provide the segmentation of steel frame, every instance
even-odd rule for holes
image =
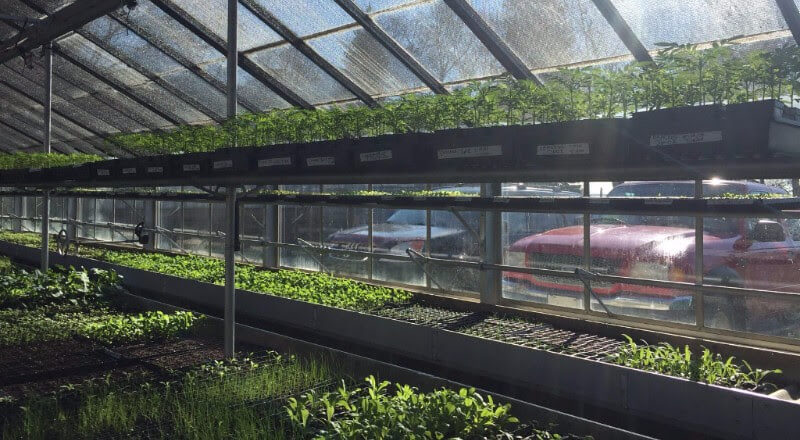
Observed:
[[[633,55],[636,60],[640,62],[654,62],[648,51],[621,15],[611,0],[592,0],[595,5],[618,36]]]
[[[792,0],[775,0],[779,9],[793,36],[796,44],[800,45],[800,12],[796,3]]]
[[[34,25],[20,31],[20,33],[9,41],[0,42],[0,64],[14,57],[30,51],[90,22],[95,19],[114,11],[129,3],[130,0],[78,0],[61,9],[51,16],[37,6],[25,1],[20,2],[38,13],[45,15],[43,19],[37,21]]]
[[[248,9],[268,26],[321,69],[368,106],[377,108],[378,104],[373,97],[337,68],[317,53],[314,49],[282,23],[276,17],[252,0],[240,0],[241,4]]]

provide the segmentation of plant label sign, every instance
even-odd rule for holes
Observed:
[[[265,168],[279,166],[288,166],[292,165],[291,157],[287,156],[285,157],[279,157],[275,158],[265,159],[258,160],[258,168]]]
[[[97,175],[100,176],[110,176],[110,170],[108,169],[97,169]]]
[[[214,161],[213,165],[213,169],[217,170],[218,169],[225,169],[232,168],[233,166],[233,161],[231,160],[222,160],[220,161]]]
[[[361,153],[359,157],[361,162],[374,162],[379,161],[390,160],[394,157],[391,150],[383,150],[379,151]]]
[[[123,175],[127,175],[136,174],[136,169],[135,167],[132,167],[128,168],[123,168],[122,173]]]
[[[577,155],[586,155],[590,154],[590,147],[589,143],[571,143],[569,144],[562,144],[540,145],[537,146],[537,156],[554,156]]]
[[[331,156],[326,156],[322,157],[310,157],[306,159],[307,166],[312,167],[327,166],[331,166],[335,165],[335,158]]]
[[[710,131],[706,132],[700,132],[676,134],[664,134],[652,135],[650,139],[650,146],[655,147],[677,145],[694,144],[716,142],[722,141],[723,137],[722,131]]]
[[[483,157],[500,156],[504,153],[501,145],[492,145],[488,146],[483,146],[469,147],[455,148],[441,149],[436,152],[439,160],[455,159],[474,158]]]
[[[193,172],[200,171],[200,165],[198,164],[184,164],[182,168],[184,172]]]
[[[152,174],[159,174],[163,173],[163,167],[148,167],[146,171],[147,173]]]

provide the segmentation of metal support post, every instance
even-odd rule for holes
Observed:
[[[265,241],[274,243],[280,241],[279,228],[279,205],[273,203],[265,205],[265,218],[263,235]],[[279,267],[279,259],[280,249],[276,246],[270,246],[264,245],[263,250],[263,266],[275,268]],[[277,189],[277,186],[271,186],[270,189]]]
[[[235,118],[237,111],[237,88],[238,46],[237,38],[238,22],[238,0],[228,0],[227,42],[227,115],[228,119]]]
[[[591,215],[587,213],[583,213],[583,269],[587,271],[591,271]],[[583,304],[584,311],[591,311],[591,291],[588,285],[584,287]],[[590,197],[590,181],[583,181],[583,197]]]
[[[24,215],[23,211],[24,207],[24,200],[22,196],[15,196],[13,199],[13,213],[15,217],[12,221],[12,231],[17,232],[22,232],[22,219],[21,219]]]
[[[48,42],[43,46],[44,56],[44,93],[43,102],[44,112],[43,137],[44,141],[43,150],[44,153],[51,153],[51,135],[52,131],[51,127],[52,117],[52,42]]]
[[[45,191],[42,200],[43,204],[42,206],[41,229],[41,270],[44,272],[49,269],[49,221],[50,195],[50,191]]]
[[[502,264],[502,211],[493,211],[485,212],[484,230],[482,247],[483,253],[482,257],[484,263],[491,264]],[[480,274],[481,286],[481,303],[495,305],[500,302],[502,291],[502,272],[497,270],[482,270]],[[481,185],[482,197],[494,197],[502,195],[502,186],[499,182],[495,182]]]
[[[69,243],[77,239],[77,223],[78,203],[78,199],[74,197],[70,197],[66,199],[66,225],[67,239]]]
[[[700,216],[695,216],[695,262],[694,266],[695,282],[696,286],[702,286],[704,279],[704,244],[703,240],[704,222],[704,217]],[[697,288],[694,296],[695,312],[695,318],[697,327],[701,329],[705,326],[704,295],[702,289]],[[699,179],[695,181],[695,198],[699,199],[703,198],[703,180]]]
[[[236,188],[230,185],[227,189],[225,222],[226,220],[225,251],[224,255],[225,263],[225,290],[224,313],[224,353],[226,358],[230,359],[234,358],[235,348],[234,344],[235,340],[235,254],[236,212],[237,208],[236,197]]]
[[[156,200],[143,200],[144,222],[144,228],[145,234],[150,234],[150,239],[144,246],[145,249],[150,250],[155,250],[157,237],[158,237],[156,220],[157,216]]]

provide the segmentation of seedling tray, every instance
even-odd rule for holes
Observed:
[[[800,112],[775,100],[726,105],[712,105],[666,109],[634,114],[632,121],[635,138],[631,153],[632,159],[647,162],[730,160],[753,160],[785,155],[800,157]]]
[[[292,144],[261,147],[256,147],[244,149],[243,154],[248,158],[250,170],[258,174],[290,174],[296,172],[299,166],[298,149],[296,145]]]
[[[569,167],[599,169],[621,167],[627,157],[629,140],[629,121],[624,119],[596,119],[521,126],[514,128],[514,142],[519,166],[528,169],[534,168],[541,169]]]
[[[436,170],[453,171],[499,169],[510,169],[514,167],[513,141],[519,127],[489,127],[443,130],[430,135],[429,148],[425,148],[418,163],[423,167],[431,167]]]
[[[323,174],[344,173],[352,171],[352,164],[350,158],[350,150],[349,146],[354,142],[350,139],[326,141],[313,142],[298,145],[299,163],[299,169],[302,173],[309,174]]]
[[[85,181],[90,179],[92,175],[92,169],[91,164],[78,164],[76,165],[50,168],[48,171],[48,179],[54,182],[62,182]]]
[[[22,184],[37,184],[43,182],[45,179],[45,173],[42,169],[32,168],[26,169],[15,169],[2,171],[1,178],[3,184],[11,184],[15,185]]]
[[[369,172],[388,171],[411,170],[418,166],[420,150],[424,149],[422,143],[429,138],[427,136],[415,133],[387,135],[359,139],[352,144],[352,152],[353,167],[360,172]]]

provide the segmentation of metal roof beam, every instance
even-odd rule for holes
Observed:
[[[41,97],[37,98],[34,94],[30,93],[19,88],[1,78],[0,79],[0,85],[4,86],[16,93],[23,96],[32,101],[42,106]],[[58,111],[54,109],[52,113],[64,119],[97,137],[102,137],[104,135],[84,125],[79,121],[75,119],[71,116]],[[102,152],[92,147],[95,151],[92,153],[100,153]]]
[[[12,123],[0,116],[0,124],[32,140],[38,145],[39,150],[35,151],[40,153],[41,144],[43,144],[43,140],[37,136],[26,131],[11,124]],[[9,114],[5,114],[6,117],[11,117],[11,121],[21,122],[27,125],[27,123],[22,122],[17,118]],[[65,154],[69,154],[69,151],[66,152],[59,147],[54,146],[54,149],[58,150],[59,153]]]
[[[646,48],[621,15],[611,0],[593,0],[595,5],[622,41],[633,55],[636,60],[640,62],[653,62],[653,59]]]
[[[313,110],[314,106],[283,84],[246,56],[243,52],[239,51],[237,58],[239,66],[246,72],[262,83],[291,105]],[[227,48],[225,42],[202,24],[168,0],[150,0],[153,4],[216,50],[223,54],[227,54]]]
[[[128,67],[152,81],[158,84],[200,112],[217,122],[221,122],[223,118],[210,109],[200,101],[189,95],[179,90],[156,75],[134,60],[110,46],[103,41],[92,34],[81,29],[77,29],[75,32],[82,36],[119,60]],[[46,15],[48,13],[44,9],[32,4],[26,0],[18,0],[31,9],[40,14]],[[63,58],[64,51],[59,49],[59,51]],[[145,39],[150,44],[149,40]]]
[[[160,110],[138,96],[131,88],[124,84],[107,78],[98,74],[80,62],[70,56],[59,49],[58,45],[54,41],[53,48],[53,53],[58,55],[62,58],[74,65],[96,79],[113,89],[118,91],[128,98],[132,100],[158,116],[175,125],[181,124],[181,121],[169,114]],[[74,85],[75,84],[60,76],[57,71],[54,75],[69,83]],[[12,23],[11,26],[18,30],[22,28]]]
[[[474,9],[466,0],[443,0],[452,9],[489,51],[511,75],[518,79],[532,80],[539,84],[542,82],[535,76],[525,64],[511,49]]]
[[[295,48],[364,103],[371,107],[378,106],[377,101],[368,93],[354,82],[341,71],[334,66],[320,55],[310,46],[276,18],[276,17],[252,0],[240,0],[240,3],[243,5]]]
[[[227,90],[226,85],[221,81],[215,78],[200,67],[192,62],[181,53],[165,44],[160,42],[157,36],[142,27],[128,21],[124,14],[112,13],[110,17],[132,32],[136,34],[160,51],[197,76],[211,86],[224,94]],[[250,112],[259,112],[260,110],[256,105],[243,98],[237,102]]]
[[[363,11],[351,0],[333,0],[346,12],[414,74],[435,93],[440,94],[447,94],[448,92],[441,82],[437,79],[409,53],[406,49],[401,46],[379,26],[372,19],[368,14]]]
[[[800,45],[800,12],[797,5],[794,0],[775,0],[792,34],[797,45]]]
[[[65,52],[56,46],[53,52],[68,62],[74,65],[96,79],[108,86],[116,90],[128,98],[160,117],[175,125],[179,125],[184,122],[174,116],[161,110],[139,96],[132,88],[121,82],[115,79],[106,77],[95,72],[89,67]],[[182,100],[177,95],[175,100]]]
[[[4,127],[5,129],[17,134],[25,138],[29,139],[35,143],[40,143],[36,138],[11,125],[0,119],[0,126]],[[18,150],[8,149],[4,145],[0,145],[0,148],[3,148],[5,151],[10,152],[16,151]]]
[[[25,28],[17,35],[4,42],[0,42],[0,64],[5,62],[17,56],[22,55],[36,48],[86,24],[95,19],[110,13],[129,3],[131,0],[77,0],[53,14],[35,22],[32,26]],[[33,9],[40,13],[47,15],[44,11]]]

